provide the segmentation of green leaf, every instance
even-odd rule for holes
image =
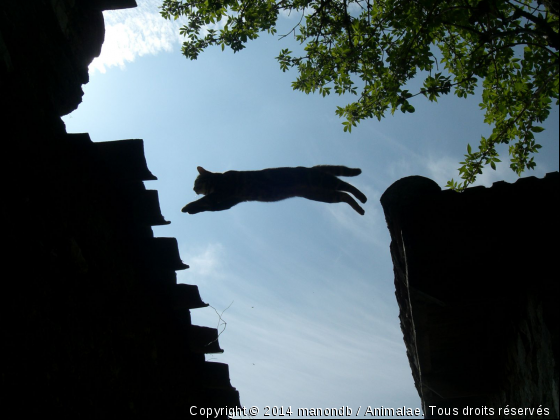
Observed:
[[[348,120],[343,123],[343,132],[348,132],[363,120],[374,117],[378,120],[400,108],[403,113],[416,111],[407,100],[419,95],[432,102],[452,92],[459,98],[466,98],[482,91],[480,109],[484,111],[483,121],[493,129],[488,139],[481,138],[478,152],[473,153],[469,143],[467,159],[459,171],[462,181],[453,185],[453,190],[462,190],[472,183],[487,165],[495,166],[498,144],[510,145],[511,169],[518,173],[535,165],[531,155],[539,151],[533,135],[544,130],[531,124],[544,122],[549,116],[552,102],[559,104],[558,47],[554,45],[558,37],[559,18],[540,2],[516,1],[514,7],[509,0],[471,1],[457,0],[398,2],[393,0],[368,2],[324,0],[318,1],[303,0],[280,2],[269,0],[256,1],[226,0],[164,0],[159,13],[166,19],[187,18],[188,25],[179,30],[187,39],[182,48],[183,55],[193,60],[208,47],[220,45],[223,52],[227,46],[235,52],[240,51],[263,32],[275,34],[280,13],[302,15],[302,20],[281,36],[294,36],[302,45],[300,56],[292,56],[293,52],[283,48],[276,59],[282,72],[295,68],[298,74],[292,88],[307,93],[318,92],[323,96],[330,95],[330,89],[340,95],[352,93],[358,98],[346,107],[336,109],[335,114]],[[218,31],[207,26],[223,19],[227,23]],[[417,91],[406,90],[421,85]]]

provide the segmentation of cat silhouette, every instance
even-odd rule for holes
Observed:
[[[301,167],[290,167],[272,168],[255,171],[229,171],[222,173],[216,173],[205,170],[201,165],[197,167],[199,174],[196,179],[193,188],[196,193],[205,196],[184,206],[182,212],[193,214],[208,211],[221,211],[226,210],[242,202],[249,201],[274,202],[294,197],[301,197],[316,201],[331,203],[346,202],[357,212],[363,216],[365,212],[348,192],[352,194],[364,204],[367,200],[366,195],[350,184],[337,178],[337,176],[358,176],[362,170],[343,166],[319,165],[311,168]]]

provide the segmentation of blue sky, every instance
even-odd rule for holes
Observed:
[[[456,174],[468,143],[477,145],[481,135],[489,135],[489,127],[483,124],[478,98],[443,97],[436,105],[420,98],[414,103],[416,113],[363,122],[348,135],[334,111],[352,98],[323,97],[293,91],[290,85],[297,75],[293,72],[282,73],[275,59],[281,48],[294,48],[293,41],[265,35],[237,54],[215,48],[204,52],[197,61],[189,61],[180,54],[179,22],[167,22],[157,14],[158,1],[140,0],[138,9],[106,12],[106,39],[101,56],[90,65],[90,83],[84,86],[84,101],[76,111],[64,118],[69,133],[88,132],[94,142],[143,138],[148,166],[159,181],[145,182],[148,189],[158,189],[162,213],[171,225],[154,228],[155,237],[177,237],[183,261],[192,268],[178,273],[178,281],[198,285],[203,299],[222,314],[228,326],[218,340],[225,353],[206,358],[229,364],[232,384],[239,390],[243,405],[321,408],[348,406],[354,410],[368,407],[420,407],[403,344],[393,286],[393,268],[389,250],[390,238],[378,198],[393,182],[407,175],[424,175],[443,185]],[[345,179],[366,193],[365,216],[358,215],[346,204],[325,204],[297,198],[275,203],[243,203],[227,211],[190,215],[179,212],[185,204],[198,198],[192,189],[199,164],[210,171],[251,170],[282,166],[310,166],[334,163],[363,169],[361,176]],[[558,109],[554,110],[538,138],[543,146],[536,158],[537,169],[527,174],[540,177],[558,169]],[[487,170],[477,183],[488,186],[497,180],[515,181],[516,177],[505,162],[495,171]],[[192,310],[193,324],[216,327],[220,320],[212,308]],[[288,31],[295,17],[282,19]]]

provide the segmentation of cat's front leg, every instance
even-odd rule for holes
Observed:
[[[211,210],[209,196],[205,196],[184,206],[181,211],[184,213],[194,214],[206,211]]]
[[[237,199],[233,199],[229,197],[224,197],[223,195],[215,193],[211,193],[195,201],[190,203],[183,207],[182,212],[192,214],[208,211],[219,211],[226,210],[241,202]]]
[[[193,202],[189,203],[183,207],[181,211],[184,213],[193,214],[195,214],[204,211],[204,210],[200,208],[197,204],[197,200]]]

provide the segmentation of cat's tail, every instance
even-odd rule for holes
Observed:
[[[356,176],[361,174],[361,169],[357,168],[349,168],[345,166],[335,165],[318,165],[313,167],[313,168],[321,171],[327,173],[331,174],[335,176]]]

